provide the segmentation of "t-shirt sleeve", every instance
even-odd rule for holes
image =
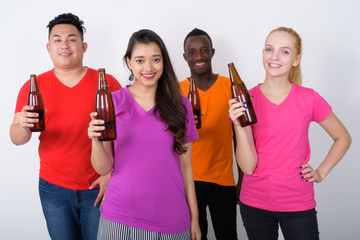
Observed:
[[[27,100],[29,89],[30,80],[28,80],[22,87],[19,92],[17,99],[15,111],[15,113],[20,112],[22,111],[23,106],[27,105]]]
[[[192,109],[191,104],[187,98],[183,96],[182,95],[182,100],[186,108],[187,112],[186,131],[186,136],[185,143],[188,143],[193,141],[199,138],[198,135],[196,127]]]
[[[107,75],[107,79],[110,91],[113,92],[114,92],[121,89],[123,87],[120,84],[112,75],[108,74]]]
[[[322,121],[332,112],[332,108],[323,97],[321,97],[318,93],[314,91],[314,96],[313,115],[313,121],[317,122],[321,122]]]

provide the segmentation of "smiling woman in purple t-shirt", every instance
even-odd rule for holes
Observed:
[[[200,240],[201,235],[198,220],[198,214],[193,177],[191,159],[192,142],[198,138],[190,102],[180,95],[179,84],[174,72],[164,43],[157,34],[149,30],[140,30],[132,35],[124,58],[131,73],[130,79],[135,78],[133,85],[113,93],[115,109],[117,133],[117,139],[112,142],[101,142],[96,139],[99,135],[98,131],[104,129],[102,120],[96,120],[96,113],[91,114],[92,120],[89,127],[89,135],[92,139],[92,163],[95,170],[101,175],[105,175],[112,171],[102,210],[99,228],[98,239],[187,239]]]

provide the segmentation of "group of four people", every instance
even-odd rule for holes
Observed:
[[[248,127],[241,127],[237,119],[244,111],[244,104],[230,98],[230,79],[213,73],[211,62],[215,52],[210,36],[202,30],[195,29],[186,36],[184,43],[184,58],[187,62],[192,76],[196,76],[202,111],[202,128],[196,129],[191,106],[186,97],[189,87],[189,79],[179,82],[174,72],[165,44],[157,34],[150,30],[139,30],[131,36],[124,58],[134,83],[123,88],[111,75],[107,75],[109,87],[113,94],[118,139],[108,142],[98,141],[99,131],[104,129],[104,121],[96,118],[94,108],[98,77],[96,70],[83,66],[83,55],[88,47],[84,39],[83,22],[75,15],[69,13],[59,15],[49,23],[49,41],[47,48],[54,65],[54,69],[38,76],[38,83],[46,109],[46,130],[39,135],[40,174],[39,183],[40,199],[51,239],[207,239],[207,219],[206,208],[209,207],[216,238],[229,240],[237,239],[236,224],[236,209],[242,178],[244,174],[240,197],[240,209],[244,225],[249,239],[277,239],[279,223],[286,239],[318,239],[319,235],[317,224],[313,188],[313,182],[321,182],[346,152],[351,142],[350,134],[332,112],[331,107],[313,90],[301,87],[300,61],[301,57],[301,38],[290,28],[279,28],[270,33],[265,44],[263,59],[266,75],[263,83],[250,90],[258,120],[258,124]],[[10,130],[11,141],[18,146],[31,140],[30,128],[37,120],[37,113],[27,112],[33,108],[27,105],[28,82],[19,92],[13,123]],[[308,163],[310,156],[308,130],[311,120],[319,123],[335,141],[328,155],[315,171]],[[240,167],[236,187],[233,172],[233,133],[237,163]],[[100,216],[99,201],[104,198]]]

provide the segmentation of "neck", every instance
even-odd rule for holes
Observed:
[[[211,71],[209,71],[209,73],[201,75],[193,74],[195,73],[191,72],[192,76],[194,76],[196,80],[197,85],[197,89],[198,88],[202,90],[205,91],[211,87],[216,81],[218,76]]]
[[[281,92],[286,92],[290,90],[292,85],[291,82],[288,80],[288,76],[277,77],[273,77],[266,75],[264,83],[261,86],[262,90],[266,90],[274,93]]]
[[[74,86],[82,79],[85,74],[87,70],[87,68],[82,66],[79,66],[79,67],[71,69],[66,69],[54,68],[54,73],[59,80],[64,84],[70,87]]]
[[[148,98],[152,98],[155,99],[156,90],[157,88],[157,84],[153,86],[150,87],[144,86],[136,82],[136,79],[134,83],[129,89],[130,91],[136,95],[140,97]]]

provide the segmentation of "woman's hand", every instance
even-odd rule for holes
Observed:
[[[191,240],[201,240],[201,232],[200,227],[198,221],[192,221],[191,226]]]
[[[240,126],[240,122],[239,122],[238,118],[243,115],[245,111],[245,107],[244,107],[243,103],[239,102],[239,100],[234,98],[229,100],[229,116],[234,124]]]
[[[96,119],[96,117],[98,114],[97,112],[93,112],[90,114],[91,120],[90,124],[89,122],[88,134],[89,138],[94,139],[92,140],[97,140],[98,137],[101,136],[100,130],[101,131],[105,129],[104,122],[104,121],[100,119]]]
[[[306,182],[314,182],[318,183],[322,182],[325,178],[318,170],[314,170],[309,164],[304,164],[300,166],[301,171],[300,174],[302,179],[306,180]]]

